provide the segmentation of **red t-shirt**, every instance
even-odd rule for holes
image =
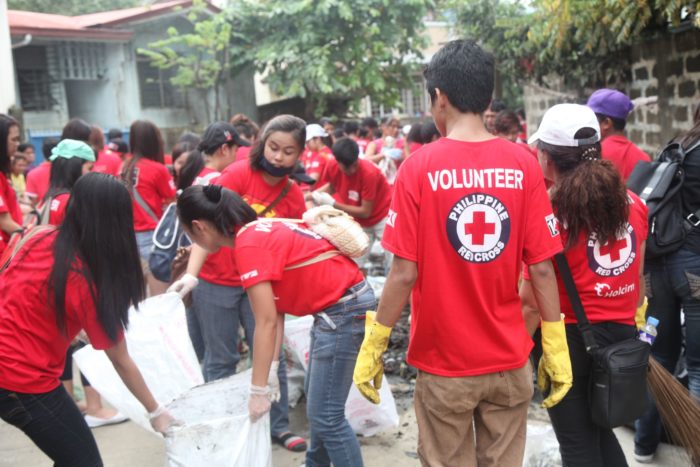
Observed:
[[[565,252],[582,304],[589,321],[593,323],[609,321],[624,324],[633,325],[639,296],[639,281],[641,265],[639,255],[640,249],[646,240],[648,230],[647,207],[634,193],[628,192],[630,199],[630,214],[625,233],[615,241],[601,245],[594,234],[581,233],[579,240],[576,245]],[[557,273],[561,310],[565,315],[566,324],[575,324],[577,321],[560,275]],[[567,241],[568,235],[566,230],[562,230],[562,243]]]
[[[92,172],[105,173],[118,177],[120,173],[122,162],[121,158],[108,149],[104,149],[99,151],[97,159],[94,164]]]
[[[236,161],[245,160],[247,160],[251,151],[252,147],[248,146],[240,146],[237,148],[236,155]]]
[[[368,218],[364,219],[357,218],[355,219],[362,227],[369,227],[374,225],[386,218],[391,200],[391,188],[381,170],[374,164],[364,159],[358,159],[358,170],[352,175],[348,176],[341,171],[337,162],[334,158],[328,162],[321,180],[317,185],[322,186],[329,182],[335,191],[334,198],[340,203],[355,206],[361,206],[363,200],[374,202],[372,212]]]
[[[51,203],[49,209],[49,224],[57,226],[62,223],[65,217],[66,208],[70,197],[70,193],[64,193],[52,198]],[[38,210],[41,211],[41,208]]]
[[[4,173],[0,172],[0,214],[9,213],[12,219],[21,226],[23,222],[21,211],[15,192]],[[9,240],[10,235],[4,231],[0,231],[2,240],[6,245]],[[0,253],[4,248],[5,247],[0,247]]]
[[[408,363],[432,374],[450,377],[478,375],[519,368],[525,364],[533,343],[525,328],[517,288],[522,262],[532,264],[544,261],[562,250],[550,202],[545,189],[540,167],[526,151],[514,144],[499,138],[481,142],[464,142],[443,138],[423,147],[404,163],[399,171],[394,188],[394,196],[382,242],[384,247],[398,256],[417,263],[418,277],[412,293],[412,316]]]
[[[307,175],[314,177],[318,180],[322,175],[329,160],[327,157],[320,152],[313,151],[306,149],[301,156],[300,161],[304,167]]]
[[[86,279],[78,272],[70,272],[66,286],[66,334],[61,333],[56,324],[55,310],[52,304],[53,294],[48,285],[54,262],[53,253],[53,244],[56,236],[56,232],[48,234],[40,234],[28,242],[0,277],[0,387],[7,390],[33,394],[49,392],[57,387],[64,368],[66,352],[71,342],[81,329],[85,329],[95,349],[106,349],[116,345],[107,336],[98,320],[96,309]],[[118,341],[122,338],[121,332]]]
[[[266,222],[257,224],[240,233],[236,238],[234,251],[236,261],[241,272],[242,285],[246,288],[270,280],[274,293],[278,312],[301,316],[317,313],[338,301],[347,289],[365,279],[354,261],[342,255],[338,255],[310,265],[286,271],[285,267],[295,265],[311,259],[325,252],[336,249],[329,242],[303,224],[279,222]]]
[[[613,135],[605,138],[601,143],[602,149],[602,157],[612,162],[618,170],[625,182],[626,182],[638,161],[643,161],[650,162],[650,157],[643,151],[622,135]]]
[[[287,184],[287,178],[282,179],[277,185],[271,186],[264,180],[262,172],[251,169],[249,161],[245,160],[230,164],[214,183],[232,190],[237,193],[258,213],[262,212],[266,206],[276,199]],[[241,281],[234,258],[233,249],[228,247],[223,247],[216,253],[208,255],[207,259],[200,272],[199,277],[211,283],[228,286],[241,286]],[[302,193],[298,185],[293,184],[288,192],[265,217],[295,218],[300,219],[305,210],[305,204]]]
[[[360,153],[362,154],[366,153],[367,147],[369,145],[370,141],[366,139],[359,138],[355,140],[358,145],[360,149]]]
[[[134,173],[134,187],[151,210],[159,219],[154,219],[132,198],[132,203],[134,215],[134,231],[141,232],[154,230],[162,213],[162,208],[166,201],[175,197],[176,189],[172,178],[169,171],[164,165],[149,159],[142,158],[137,161]]]
[[[221,174],[221,173],[211,168],[204,167],[195,179],[192,185],[204,185],[202,186],[208,185],[214,182]]]
[[[51,163],[46,161],[30,171],[27,175],[26,180],[26,193],[30,196],[34,197],[38,200],[43,200],[50,186],[50,177]]]

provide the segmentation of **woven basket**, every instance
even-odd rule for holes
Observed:
[[[360,225],[350,216],[346,213],[330,206],[325,205],[312,208],[305,212],[302,219],[314,232],[322,236],[332,244],[343,254],[352,258],[358,258],[365,254],[369,248],[369,238]]]

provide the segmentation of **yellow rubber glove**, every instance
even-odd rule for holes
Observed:
[[[637,309],[635,317],[636,328],[639,330],[645,326],[646,322],[646,315],[648,304],[647,298],[645,296],[643,304],[639,307]]]
[[[388,346],[389,338],[392,328],[382,325],[375,320],[376,315],[376,311],[368,311],[366,315],[365,332],[365,336],[357,358],[356,365],[354,370],[353,381],[362,395],[371,402],[375,404],[380,404],[380,398],[378,390],[380,389],[384,372],[382,356]]]
[[[556,322],[541,321],[541,330],[543,354],[538,367],[538,386],[543,395],[549,387],[549,394],[542,404],[543,408],[551,408],[560,402],[571,388],[573,380],[572,370],[565,329],[564,320]]]

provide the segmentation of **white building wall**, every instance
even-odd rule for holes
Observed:
[[[8,109],[15,104],[15,83],[14,74],[9,71],[14,69],[8,20],[7,9],[7,0],[0,0],[0,70],[2,70],[2,77],[0,80],[0,113],[7,113]]]

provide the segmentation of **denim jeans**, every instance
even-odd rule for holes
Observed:
[[[154,230],[138,232],[135,233],[137,245],[141,259],[148,263],[149,258],[153,249],[153,236]]]
[[[700,399],[700,255],[682,248],[676,252],[661,258],[646,261],[645,266],[646,291],[649,302],[647,316],[653,316],[659,319],[658,333],[651,350],[652,356],[670,372],[674,372],[679,358],[683,337],[681,331],[680,312],[682,307],[685,315],[686,335],[686,361],[688,372],[690,393]],[[661,423],[657,409],[653,401],[648,410],[635,424],[636,429],[635,442],[637,449],[643,454],[654,453],[659,443],[661,434]]]
[[[208,382],[233,375],[240,360],[238,325],[243,325],[247,341],[252,351],[254,327],[254,319],[249,300],[242,287],[234,287],[215,284],[200,279],[199,285],[193,290],[191,313],[199,327],[203,342],[203,377]],[[286,362],[282,351],[278,373],[281,395],[280,401],[271,406],[271,435],[278,435],[287,431],[289,426],[288,411],[288,398]],[[198,337],[195,326],[187,326],[192,330],[190,337],[194,344]]]
[[[84,419],[73,400],[66,392],[62,384],[48,393],[26,394],[0,389],[0,419],[22,430],[47,456],[53,460],[56,467],[99,467],[103,465],[95,440]]]
[[[305,390],[307,401],[307,416],[310,426],[310,445],[306,455],[306,467],[327,467],[332,463],[334,467],[354,467],[363,466],[359,443],[345,416],[345,405],[351,386],[356,359],[364,337],[365,315],[367,311],[375,309],[376,300],[372,291],[364,281],[351,288],[349,292],[357,294],[353,299],[331,306],[314,315],[314,322],[311,332],[308,369],[305,384]]]

